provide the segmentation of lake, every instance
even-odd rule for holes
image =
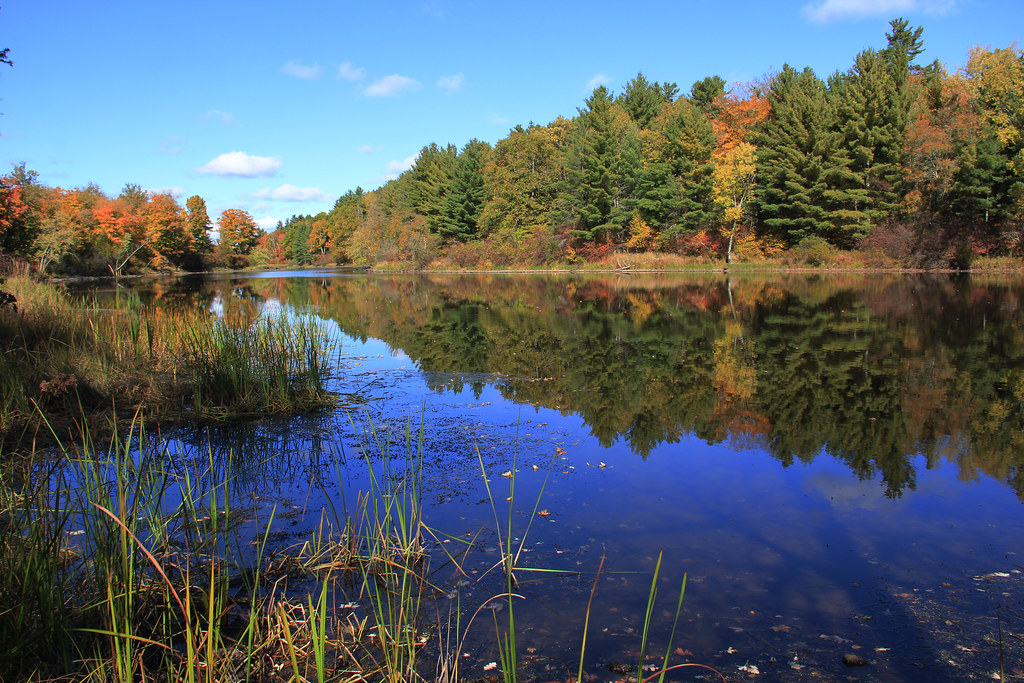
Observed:
[[[657,571],[646,663],[697,663],[714,669],[728,680],[827,680],[928,681],[993,680],[1002,662],[1008,678],[1024,676],[1024,280],[940,275],[567,274],[555,275],[351,275],[327,270],[146,280],[127,284],[147,305],[202,307],[242,322],[263,314],[310,315],[325,321],[338,345],[338,411],[197,434],[182,429],[176,449],[184,456],[212,445],[238,469],[236,494],[291,512],[276,524],[273,542],[287,545],[316,528],[323,510],[351,507],[379,450],[359,446],[374,437],[423,454],[422,494],[436,599],[428,609],[443,621],[462,611],[463,675],[478,678],[496,673],[498,629],[508,618],[501,576],[495,569],[509,528],[519,555],[514,616],[522,680],[565,680],[576,672],[590,602],[585,661],[587,680],[620,680],[623,665],[638,663],[652,579]],[[722,680],[707,668],[670,671],[665,680]],[[684,573],[686,584],[678,625],[669,644]],[[862,656],[865,666],[846,666],[843,655]]]

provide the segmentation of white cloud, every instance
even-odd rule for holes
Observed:
[[[255,223],[264,231],[269,233],[273,231],[281,220],[279,217],[265,216],[261,218],[254,218]]]
[[[208,174],[226,177],[269,177],[275,175],[282,165],[281,159],[277,157],[264,157],[249,155],[239,151],[235,151],[219,155],[196,171],[201,174]]]
[[[294,77],[305,80],[315,80],[321,75],[322,71],[321,67],[317,64],[311,65],[304,65],[299,62],[293,60],[288,62],[281,68],[281,72]]]
[[[464,81],[463,74],[459,73],[451,76],[442,76],[437,82],[437,86],[448,93],[453,93],[461,90]]]
[[[610,77],[602,73],[598,73],[588,81],[586,88],[588,94],[601,85],[607,86],[611,81]]]
[[[168,187],[161,187],[147,188],[146,190],[150,195],[163,194],[170,194],[172,197],[179,198],[184,194],[184,188],[180,186],[172,186]]]
[[[383,180],[392,180],[396,178],[402,173],[412,168],[418,158],[419,152],[401,161],[391,161],[387,164]]]
[[[358,153],[363,154],[371,154],[379,151],[379,148],[368,145],[362,145],[357,149]]]
[[[306,187],[302,188],[289,184],[284,184],[279,187],[272,190],[268,188],[256,192],[254,196],[260,199],[270,199],[276,201],[315,201],[320,202],[328,199],[325,193],[319,187]]]
[[[395,74],[381,78],[369,85],[365,90],[364,94],[369,97],[389,97],[396,96],[404,92],[419,90],[421,86],[420,82],[413,78]]]
[[[803,6],[802,12],[808,20],[818,23],[826,23],[848,19],[858,19],[877,16],[888,17],[918,10],[930,14],[943,14],[953,9],[956,0],[819,0]]]
[[[365,74],[365,69],[358,67],[354,67],[351,62],[344,62],[338,66],[337,73],[337,77],[345,80],[354,81],[361,80]]]

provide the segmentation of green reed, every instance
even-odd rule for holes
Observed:
[[[21,443],[26,432],[47,434],[50,426],[64,438],[74,433],[74,425],[84,417],[93,432],[108,430],[112,407],[125,416],[143,409],[150,421],[190,419],[218,420],[268,413],[288,414],[336,403],[327,386],[337,359],[324,326],[314,319],[263,316],[227,321],[201,309],[167,310],[144,306],[134,294],[118,299],[110,309],[91,301],[75,301],[57,286],[33,282],[24,277],[10,279],[5,286],[17,297],[18,311],[9,305],[0,309],[0,337],[8,342],[0,356],[0,441]]]
[[[517,455],[509,473],[509,512],[499,514],[486,469],[481,465],[500,538],[503,591],[480,604],[464,626],[456,613],[436,662],[426,663],[422,654],[432,625],[425,617],[425,604],[444,591],[431,580],[429,538],[438,534],[423,520],[423,424],[416,430],[409,421],[398,435],[366,421],[360,440],[370,486],[356,496],[353,509],[331,502],[321,515],[319,528],[301,545],[275,552],[268,544],[276,510],[272,508],[251,546],[233,540],[231,523],[241,508],[231,494],[235,455],[218,468],[212,450],[182,459],[138,417],[100,449],[86,429],[75,443],[61,443],[50,459],[36,452],[22,470],[0,468],[0,522],[5,530],[0,543],[0,617],[0,679],[44,679],[58,681],[128,681],[160,679],[190,681],[423,681],[427,666],[437,666],[439,680],[458,681],[463,646],[477,617],[491,602],[500,601],[509,609],[502,624],[492,611],[504,680],[517,681],[522,643],[513,608],[524,573],[553,571],[524,566],[519,559],[545,490],[543,486],[517,545],[515,513]],[[659,555],[644,622],[640,668],[654,627],[662,563]],[[578,673],[582,675],[592,608],[603,561],[588,601]],[[646,681],[682,665],[669,665],[675,625],[660,670]],[[686,578],[676,604],[675,624],[679,620]],[[288,576],[303,576],[298,586],[288,586]],[[333,602],[348,594],[343,609]]]

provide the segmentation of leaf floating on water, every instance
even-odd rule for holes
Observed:
[[[748,673],[759,676],[760,672],[757,666],[753,665],[746,664],[737,668],[739,669],[737,670]]]
[[[600,462],[598,466],[601,469],[603,469],[607,467],[606,463],[602,462]]]
[[[730,654],[734,654],[738,652],[739,651],[735,648],[731,646],[727,648],[726,653]]]
[[[510,470],[501,474],[502,477],[508,478],[512,478],[513,474],[511,470]]]
[[[791,626],[781,624],[770,627],[771,630],[777,632],[787,632],[791,630]]]
[[[495,662],[490,662],[483,667],[484,671],[489,671],[497,669],[497,663]]]
[[[532,467],[534,471],[538,471],[539,469],[539,465],[538,467],[535,463]]]
[[[682,657],[693,656],[693,653],[678,646],[674,652],[677,655]]]
[[[545,518],[551,515],[553,513],[551,513],[546,509],[544,509],[537,512],[537,515]]]

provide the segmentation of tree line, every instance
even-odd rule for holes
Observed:
[[[217,241],[210,238],[214,225],[208,214],[205,200],[196,194],[188,198],[184,207],[169,193],[151,193],[134,184],[127,184],[116,198],[107,197],[96,184],[68,190],[48,187],[38,182],[38,174],[21,164],[0,180],[0,252],[31,259],[40,273],[117,275],[144,270],[200,270],[216,266],[235,267],[249,264],[249,256],[265,237],[250,214],[239,209],[227,209],[216,219]]]
[[[231,208],[219,217],[216,242],[202,197],[190,197],[182,208],[171,195],[146,193],[129,183],[117,198],[108,198],[94,185],[68,190],[41,186],[23,164],[0,180],[0,251],[33,258],[44,272],[91,272],[277,264],[343,264],[478,267],[600,260],[624,252],[657,252],[729,261],[766,259],[793,250],[859,250],[907,266],[967,266],[975,254],[1020,255],[1024,232],[1024,53],[1016,47],[972,49],[964,66],[951,74],[940,63],[920,64],[923,29],[896,18],[886,34],[886,48],[861,51],[849,69],[822,79],[811,70],[788,66],[756,81],[729,87],[718,75],[700,79],[684,94],[675,83],[652,83],[640,72],[616,94],[602,85],[594,90],[574,117],[516,127],[494,145],[474,139],[462,146],[429,144],[421,149],[410,169],[375,190],[347,190],[327,212],[289,217],[268,234],[260,231],[247,213]]]
[[[965,66],[952,74],[937,62],[920,65],[923,29],[900,19],[891,21],[885,49],[861,51],[849,69],[822,80],[811,69],[788,66],[757,81],[728,88],[719,76],[703,78],[682,95],[675,83],[654,83],[638,73],[617,95],[602,86],[592,92],[574,118],[516,127],[494,145],[474,139],[460,148],[432,143],[421,149],[411,169],[374,191],[350,190],[328,211],[312,216],[294,216],[276,226],[272,258],[301,263],[428,263],[440,257],[449,265],[494,265],[596,259],[613,253],[655,251],[723,259],[770,257],[798,245],[881,252],[908,265],[965,265],[974,254],[1019,254],[1024,206],[1024,56],[1017,47],[972,49]]]

